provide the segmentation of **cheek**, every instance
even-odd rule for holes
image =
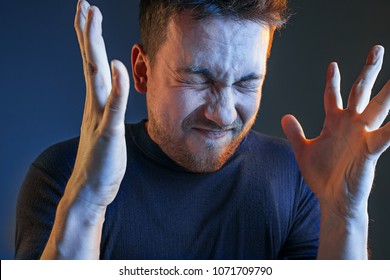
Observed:
[[[195,90],[189,89],[177,89],[173,91],[173,95],[175,96],[175,100],[171,100],[175,103],[175,105],[177,112],[178,118],[182,121],[189,116],[192,115],[201,108],[205,106],[203,105],[206,103],[204,94],[201,92]]]
[[[160,75],[149,80],[148,91],[146,98],[147,100],[148,112],[152,111],[155,118],[160,120],[160,124],[162,124],[176,130],[180,127],[184,119],[204,103],[204,96],[203,92],[192,88],[180,86],[173,82],[170,77]]]
[[[254,96],[243,96],[239,97],[238,96],[239,100],[237,103],[236,108],[238,114],[241,118],[244,123],[247,122],[256,116],[258,112],[260,105],[261,98],[261,94],[260,93]]]
[[[164,116],[165,121],[168,122],[171,127],[181,127],[182,123],[187,117],[195,112],[198,108],[202,107],[205,103],[205,99],[202,93],[198,91],[186,89],[175,87],[169,87],[162,89],[160,87],[160,96],[159,96],[153,100],[155,105],[154,110],[159,112],[160,116]]]

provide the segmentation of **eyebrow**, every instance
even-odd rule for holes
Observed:
[[[203,76],[211,80],[215,80],[214,77],[210,71],[206,68],[204,68],[196,66],[192,66],[185,68],[181,69],[182,72],[189,74],[198,74]],[[241,77],[238,81],[241,82],[251,80],[260,80],[264,78],[264,75],[253,72],[250,73]]]

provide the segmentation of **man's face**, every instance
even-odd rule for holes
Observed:
[[[268,46],[271,32],[268,27],[249,21],[236,21],[225,18],[215,18],[197,22],[184,12],[169,22],[167,39],[157,52],[155,62],[147,67],[147,103],[149,119],[146,126],[150,136],[171,159],[192,172],[210,172],[218,170],[234,152],[255,121],[261,98],[261,89],[265,75]]]

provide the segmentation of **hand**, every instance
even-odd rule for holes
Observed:
[[[110,69],[107,59],[101,28],[102,16],[97,7],[91,7],[86,1],[80,0],[78,4],[75,20],[75,26],[82,55],[84,72],[86,83],[86,99],[79,143],[74,169],[65,189],[64,195],[58,204],[54,224],[47,243],[40,259],[98,259],[100,254],[101,235],[107,206],[112,202],[118,191],[125,172],[127,163],[124,118],[129,89],[129,77],[125,66],[118,61],[111,62],[112,80],[110,76]]]
[[[284,116],[282,120],[282,127],[288,139],[292,144],[296,158],[304,178],[308,185],[318,198],[323,216],[338,217],[342,219],[354,219],[367,211],[367,203],[374,177],[374,170],[378,159],[390,144],[390,122],[382,127],[381,126],[388,114],[390,106],[390,81],[386,84],[380,92],[370,101],[371,91],[382,64],[384,51],[382,46],[375,46],[371,50],[364,67],[350,93],[347,109],[343,109],[342,101],[340,93],[340,74],[336,63],[330,63],[328,70],[327,81],[324,98],[326,116],[322,132],[316,139],[306,139],[299,122],[291,115]]]
[[[75,19],[75,27],[81,51],[86,85],[86,98],[79,145],[74,169],[65,192],[72,192],[77,197],[92,205],[103,206],[110,204],[115,197],[125,172],[127,159],[126,154],[126,149],[124,119],[129,90],[129,77],[125,66],[119,61],[111,62],[112,81],[104,43],[102,35],[102,15],[97,7],[91,6],[85,1],[79,1]]]

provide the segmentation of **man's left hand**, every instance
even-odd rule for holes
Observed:
[[[380,46],[374,46],[369,53],[365,66],[353,86],[349,96],[347,108],[343,109],[340,91],[340,73],[336,63],[331,63],[328,68],[327,80],[324,98],[326,116],[322,131],[319,136],[313,139],[307,139],[299,122],[291,115],[284,116],[282,120],[282,127],[290,143],[292,144],[297,161],[305,181],[318,199],[321,208],[322,218],[321,224],[320,243],[326,244],[324,235],[328,234],[330,239],[333,229],[339,234],[340,242],[345,244],[340,247],[340,254],[328,254],[325,258],[365,258],[362,252],[354,255],[348,248],[349,231],[354,229],[354,223],[367,225],[359,227],[366,231],[368,221],[367,214],[367,203],[373,182],[376,163],[381,154],[390,146],[390,122],[382,126],[388,114],[390,107],[390,80],[370,102],[371,91],[382,65],[384,52],[384,48]],[[336,243],[333,239],[330,243]]]

